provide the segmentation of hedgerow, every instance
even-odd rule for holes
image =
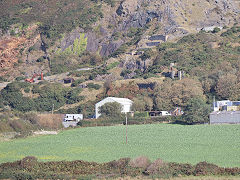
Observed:
[[[201,162],[195,165],[188,164],[172,163],[157,160],[151,163],[144,168],[140,167],[136,167],[132,165],[133,160],[129,158],[123,158],[109,162],[105,163],[88,162],[79,160],[77,161],[70,161],[48,162],[38,162],[36,157],[26,157],[21,160],[10,163],[6,163],[0,164],[0,178],[28,179],[32,179],[41,178],[45,179],[48,178],[59,179],[72,178],[103,177],[101,178],[112,176],[110,177],[114,177],[133,176],[131,177],[139,176],[165,178],[184,176],[240,176],[240,168],[223,168],[216,165],[205,162]],[[142,163],[137,161],[141,161],[141,157],[134,159],[135,163]]]

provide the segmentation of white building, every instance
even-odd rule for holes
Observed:
[[[228,105],[231,101],[229,100],[221,100],[223,101],[218,101],[213,103],[213,104],[214,109],[212,110],[216,111],[220,111],[221,108]]]
[[[213,31],[215,28],[219,28],[221,30],[224,28],[220,26],[209,26],[207,27],[197,28],[198,31],[205,30],[203,31],[209,32]]]
[[[73,127],[77,126],[77,123],[82,120],[83,120],[83,114],[65,114],[64,118],[62,123],[65,128],[72,126]]]
[[[108,97],[104,99],[96,104],[95,105],[95,113],[96,119],[100,117],[98,116],[102,115],[99,113],[99,108],[106,103],[116,102],[122,105],[122,111],[120,112],[125,113],[132,111],[131,110],[131,108],[133,101],[129,100],[131,99],[124,98]]]
[[[223,100],[221,101],[213,102],[213,109],[215,112],[218,111],[239,111],[240,107],[240,101],[233,101],[227,100]]]

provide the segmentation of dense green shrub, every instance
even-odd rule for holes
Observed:
[[[114,177],[123,177],[123,176],[155,178],[169,178],[183,176],[213,176],[211,175],[220,176],[232,176],[230,175],[238,176],[240,172],[240,168],[223,168],[216,165],[205,162],[201,162],[196,165],[178,163],[170,162],[165,162],[159,159],[153,162],[146,168],[138,167],[134,167],[134,168],[129,165],[131,160],[130,158],[123,158],[116,160],[104,163],[88,162],[80,160],[75,161],[43,162],[38,162],[35,157],[26,157],[19,161],[12,162],[0,164],[1,173],[0,174],[0,178],[9,179],[34,179],[38,178],[45,179],[71,179],[75,178],[84,179],[96,179],[94,177],[97,173],[97,175],[103,177],[107,177],[111,174],[114,174]],[[141,163],[141,159],[139,158],[135,163]]]
[[[132,71],[128,69],[126,69],[122,70],[123,71],[119,74],[123,77],[124,77],[132,72]]]
[[[67,100],[66,103],[69,104],[73,104],[79,102],[84,99],[84,96],[79,96],[79,94],[81,91],[82,90],[77,88],[75,89],[74,89],[68,92],[66,96]]]
[[[1,96],[5,104],[10,106],[10,107],[19,111],[26,112],[35,110],[40,111],[51,111],[53,107],[57,109],[61,107],[65,104],[73,104],[79,102],[85,98],[83,96],[79,96],[79,94],[81,90],[79,89],[73,89],[65,88],[60,84],[43,84],[42,87],[40,85],[36,84],[32,85],[28,83],[22,82],[15,82],[7,85],[1,92]],[[21,90],[23,89],[25,92],[30,93],[30,87],[34,87],[32,89],[32,93],[37,94],[39,94],[39,96],[35,98],[23,97]]]
[[[108,70],[112,69],[116,67],[121,63],[119,62],[115,62],[113,63],[112,63],[107,66],[107,70]]]
[[[25,83],[16,82],[12,82],[14,83],[10,83],[2,90],[1,91],[1,95],[5,103],[10,106],[10,107],[24,112],[34,110],[35,108],[35,106],[33,100],[27,97],[23,97],[20,91],[22,87],[26,88],[28,87],[28,84],[24,82]],[[27,86],[24,87],[24,85],[27,85]]]
[[[192,124],[205,123],[209,122],[209,118],[208,117],[211,110],[210,106],[205,103],[202,99],[198,98],[193,98],[189,100],[185,109],[184,114],[182,117],[183,121],[184,121],[189,124]]]
[[[88,83],[87,86],[89,88],[91,88],[97,90],[101,88],[101,85],[92,83]]]
[[[215,33],[217,33],[221,31],[221,29],[217,27],[216,26],[212,32]]]
[[[233,36],[235,33],[240,32],[240,26],[233,26],[233,27],[229,29],[225,32],[224,32],[220,35],[224,37],[230,36]]]
[[[71,85],[72,87],[76,87],[85,81],[82,79],[78,79],[74,81]]]
[[[17,77],[16,78],[15,80],[17,81],[20,81],[25,79],[25,77],[21,76]]]

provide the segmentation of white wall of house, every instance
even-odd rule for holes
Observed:
[[[99,108],[106,103],[115,102],[116,102],[122,105],[122,111],[120,112],[125,113],[126,113],[131,111],[131,107],[133,102],[130,99],[124,98],[108,97],[104,99],[96,104],[95,105],[95,113],[96,119],[100,117],[101,113],[99,113]]]

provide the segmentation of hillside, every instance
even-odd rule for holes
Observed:
[[[15,0],[11,1],[1,0],[0,5],[2,10],[0,14],[0,86],[1,90],[0,97],[0,107],[2,112],[9,110],[24,112],[34,111],[43,112],[51,112],[54,105],[54,113],[82,113],[86,116],[93,115],[94,111],[94,103],[107,96],[127,97],[135,101],[135,111],[164,110],[171,110],[179,106],[186,109],[192,99],[201,99],[206,104],[212,104],[213,97],[220,99],[240,100],[240,38],[239,13],[240,5],[238,0],[199,1],[151,0],[126,0],[122,1],[108,0],[68,0],[61,2],[54,0]],[[174,70],[184,72],[184,79],[170,79],[170,63],[174,63]],[[37,81],[31,84],[22,81],[42,72],[46,81]],[[71,84],[63,84],[63,78],[74,78],[75,82]],[[140,83],[147,87],[151,84],[152,88],[141,88]]]
[[[98,58],[93,54],[98,54],[103,57],[111,55],[120,47],[118,54],[121,50],[128,51],[149,47],[153,46],[148,38],[152,35],[162,35],[162,41],[173,41],[190,33],[196,33],[202,29],[206,30],[210,30],[216,27],[222,28],[226,26],[231,26],[239,20],[239,1],[227,1],[223,0],[219,1],[192,1],[190,3],[186,0],[180,2],[172,0],[163,0],[159,1],[153,0],[126,0],[121,2],[112,0],[98,1],[88,0],[80,1],[76,0],[72,1],[68,0],[63,3],[54,0],[46,1],[25,0],[17,1],[18,0],[10,1],[4,0],[0,2],[3,10],[0,15],[0,47],[5,50],[1,54],[1,66],[3,70],[0,75],[10,74],[11,68],[15,65],[15,73],[10,79],[15,78],[21,74],[29,76],[35,71],[40,71],[56,73],[75,68],[84,64],[92,65],[103,62],[99,56]],[[86,50],[92,54],[81,55]],[[29,68],[24,71],[23,66]],[[42,63],[48,60],[50,63]],[[88,61],[89,57],[92,61]]]

